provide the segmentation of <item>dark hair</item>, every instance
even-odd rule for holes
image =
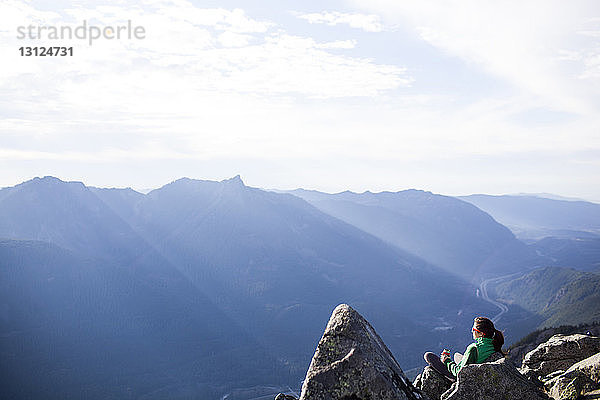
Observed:
[[[483,333],[484,337],[493,339],[493,345],[496,352],[502,352],[502,347],[504,343],[504,337],[501,331],[495,329],[493,322],[489,319],[485,317],[476,317],[474,320],[474,327],[478,330]]]

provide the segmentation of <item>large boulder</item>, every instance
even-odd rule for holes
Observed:
[[[566,370],[574,364],[593,355],[594,354],[600,352],[600,338],[592,336],[577,334],[572,335],[554,335],[546,342],[541,344],[536,348],[525,355],[520,372],[526,376],[533,379],[547,375],[558,370]]]
[[[533,350],[542,343],[546,342],[553,336],[559,334],[568,335],[588,333],[593,336],[600,336],[600,325],[591,325],[583,325],[578,327],[574,326],[566,326],[545,328],[541,330],[532,333],[523,339],[518,343],[512,345],[509,349],[509,360],[514,363],[517,367],[521,367],[524,358],[526,354]]]
[[[405,399],[420,400],[426,397],[411,384],[389,350],[370,324],[357,312],[346,304],[341,304],[334,310],[314,355],[302,387],[301,400],[359,400],[363,399],[396,400]]]
[[[451,382],[441,374],[430,366],[426,366],[421,374],[418,375],[413,382],[413,386],[425,393],[430,399],[439,399],[444,392],[450,388]]]
[[[449,390],[441,395],[441,400],[478,400],[482,399],[491,400],[547,400],[548,398],[541,390],[522,375],[518,371],[513,365],[504,358],[502,358],[497,361],[478,364],[471,364],[464,367],[459,373],[456,381]]]
[[[544,384],[551,397],[557,400],[574,400],[585,396],[589,393],[600,389],[600,353],[596,354],[573,365],[566,371],[558,376],[551,379]]]

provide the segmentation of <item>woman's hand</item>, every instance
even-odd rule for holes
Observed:
[[[448,350],[444,350],[440,355],[440,361],[441,359],[442,363],[445,363],[446,360],[450,358],[450,352]]]

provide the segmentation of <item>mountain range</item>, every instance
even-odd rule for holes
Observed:
[[[441,268],[470,280],[476,280],[482,276],[514,273],[539,262],[536,253],[515,237],[509,229],[498,223],[489,215],[473,205],[455,198],[418,190],[409,190],[397,192],[363,193],[344,192],[336,194],[328,194],[315,191],[293,190],[293,194],[303,198],[321,210],[376,236],[397,247],[416,255]]]
[[[595,243],[557,253],[555,245],[525,244],[487,213],[460,199],[414,190],[398,192],[329,194],[303,190],[280,192],[248,187],[239,176],[219,182],[182,178],[145,194],[129,189],[96,188],[51,177],[37,178],[0,191],[0,351],[3,360],[2,391],[19,397],[52,398],[218,398],[261,385],[298,386],[332,309],[339,303],[348,303],[371,321],[405,369],[421,366],[423,351],[465,347],[474,315],[496,315],[498,307],[477,293],[478,279],[522,275],[541,265],[569,266],[577,253],[579,265],[595,268]],[[544,311],[512,300],[510,314],[518,320],[540,322]],[[571,298],[559,310],[561,314],[577,301]],[[507,337],[522,331],[508,324]],[[36,385],[27,384],[34,373]]]
[[[421,349],[437,345],[441,337],[446,343],[460,343],[473,314],[494,312],[492,306],[475,296],[474,287],[449,273],[321,211],[295,195],[270,192],[245,186],[239,177],[219,182],[180,179],[144,195],[128,189],[99,189],[46,176],[0,191],[0,234],[8,250],[1,285],[18,288],[4,293],[3,304],[7,318],[2,323],[3,338],[19,331],[21,340],[38,343],[35,334],[45,338],[45,346],[26,349],[42,359],[55,361],[40,364],[40,375],[64,371],[76,391],[62,398],[74,397],[87,387],[82,379],[103,371],[104,380],[112,382],[100,392],[90,392],[102,398],[107,392],[123,396],[128,389],[137,396],[156,398],[185,396],[172,377],[187,367],[187,391],[196,384],[200,393],[220,393],[241,384],[268,382],[297,385],[305,371],[325,321],[335,305],[347,301],[377,322],[394,350],[409,366],[419,364]],[[55,320],[37,325],[34,331],[23,330],[17,318],[22,293],[36,292],[29,320],[35,321],[41,315],[59,315],[64,324]],[[121,342],[147,336],[148,346],[141,341],[122,353],[124,368],[109,368],[101,348],[123,349]],[[4,345],[13,371],[26,371],[33,362],[19,345],[8,341]],[[153,380],[152,386],[123,387],[125,369],[133,381]],[[54,301],[52,289],[37,291],[40,284],[57,287],[61,300]],[[79,346],[57,354],[51,351],[73,341]],[[127,321],[137,321],[151,333],[127,327]],[[38,245],[46,250],[30,253],[31,260],[23,256]],[[133,287],[151,287],[153,292],[133,291]],[[211,368],[201,361],[207,358],[204,351],[211,355]],[[104,329],[100,347],[97,339],[99,326]],[[78,266],[89,261],[92,273]],[[155,378],[163,366],[166,379]],[[249,360],[245,369],[231,366]],[[38,267],[50,275],[35,276]],[[153,304],[164,312],[152,315]],[[99,352],[98,358],[88,358],[88,352]],[[79,322],[82,315],[90,316],[88,323]],[[231,370],[244,378],[233,380]],[[103,311],[111,298],[111,312]],[[183,355],[184,343],[192,349]],[[197,359],[197,369],[188,364]],[[177,323],[168,319],[177,314]],[[155,317],[160,322],[144,322]],[[228,332],[221,337],[213,332]],[[40,384],[38,392],[48,387]]]

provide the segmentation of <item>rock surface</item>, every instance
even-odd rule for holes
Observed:
[[[533,350],[542,343],[546,342],[553,336],[559,334],[568,335],[589,333],[593,336],[600,337],[600,325],[594,324],[590,324],[577,327],[575,326],[563,326],[555,328],[546,328],[532,333],[518,343],[509,348],[509,358],[517,367],[521,367],[524,358],[526,354]]]
[[[536,348],[525,355],[520,372],[526,376],[533,379],[542,377],[558,370],[566,370],[574,364],[593,355],[594,354],[600,352],[600,338],[598,337],[577,334],[568,336],[562,335],[557,335],[553,336],[546,342],[541,344]]]
[[[600,352],[571,366],[568,370],[558,376],[547,381],[545,385],[551,397],[557,400],[574,400],[584,396],[588,396],[595,391],[600,389]]]
[[[334,310],[314,355],[302,387],[301,400],[354,400],[369,399],[392,400],[409,399],[414,400],[426,398],[406,377],[391,353],[369,323],[357,312],[348,305],[342,304]]]
[[[298,400],[297,398],[291,395],[288,395],[283,393],[279,393],[275,398],[275,400]]]
[[[479,364],[473,364],[465,366],[458,374],[457,380],[450,389],[441,395],[441,400],[474,400],[478,399],[495,400],[543,400],[549,398],[532,383],[519,373],[517,369],[509,362],[504,358],[499,359],[501,360]]]
[[[439,399],[443,393],[451,387],[451,382],[430,366],[426,366],[421,374],[418,375],[413,383],[413,386],[425,393],[430,399]]]

